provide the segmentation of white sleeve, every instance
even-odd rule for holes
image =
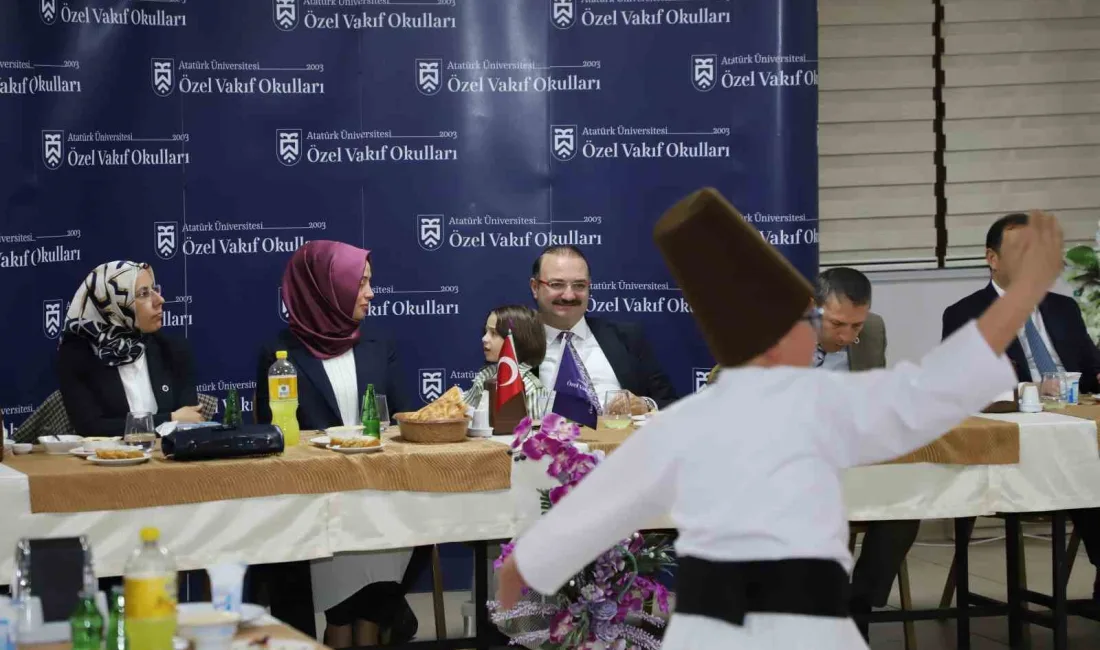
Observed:
[[[650,525],[670,508],[674,495],[675,458],[667,443],[677,434],[669,428],[670,421],[658,415],[610,454],[564,498],[555,505],[519,539],[513,552],[519,569],[527,584],[544,595],[554,594],[574,575],[603,552],[641,528]]]
[[[971,321],[926,355],[918,366],[906,361],[889,370],[877,370],[854,373],[831,373],[821,384],[818,402],[823,418],[820,430],[826,439],[821,442],[839,466],[845,467],[888,461],[934,441],[969,416],[979,412],[999,395],[1016,384],[1016,377],[1009,361],[992,350],[978,329],[976,321]]]

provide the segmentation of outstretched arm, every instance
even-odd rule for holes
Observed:
[[[971,414],[981,410],[1016,380],[1011,364],[985,341],[975,323],[970,322],[926,356],[919,365],[908,362],[901,363],[891,370],[876,370],[859,373],[831,373],[829,379],[818,384],[821,388],[816,401],[824,411],[824,418],[831,426],[821,428],[822,432],[843,436],[839,439],[822,440],[823,448],[843,467],[880,462],[896,458],[939,437]]]

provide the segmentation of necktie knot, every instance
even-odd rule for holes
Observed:
[[[573,337],[573,332],[569,331],[564,331],[559,334],[559,340],[564,344],[569,343]]]

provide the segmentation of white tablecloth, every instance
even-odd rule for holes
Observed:
[[[513,464],[512,490],[462,494],[360,491],[316,495],[290,495],[146,509],[65,514],[31,514],[27,477],[0,463],[0,585],[9,582],[16,539],[88,535],[94,551],[98,575],[120,575],[128,555],[136,546],[139,527],[158,526],[166,543],[176,554],[180,570],[198,569],[224,560],[243,560],[252,564],[315,559],[346,551],[384,550],[436,543],[509,538],[539,515],[536,487],[548,485],[541,466],[528,462]],[[913,464],[861,467],[846,471],[843,480],[851,520],[932,519],[1100,506],[1100,455],[1094,422],[1048,413],[986,416],[1020,423],[1021,463],[1013,466],[956,466]],[[669,526],[669,521],[658,521],[653,526]]]

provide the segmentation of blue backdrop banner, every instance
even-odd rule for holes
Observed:
[[[0,404],[9,433],[57,386],[54,362],[66,306],[84,275],[99,263],[117,258],[151,262],[166,294],[165,328],[190,339],[200,390],[224,398],[227,388],[238,388],[251,412],[258,350],[287,320],[278,290],[285,263],[296,248],[313,239],[338,239],[373,250],[375,293],[368,321],[395,339],[409,395],[428,400],[453,384],[466,388],[481,365],[480,330],[491,307],[515,302],[533,304],[527,278],[538,251],[550,244],[576,244],[589,256],[593,281],[591,313],[641,323],[681,395],[698,389],[711,362],[686,306],[651,242],[652,224],[675,200],[705,184],[717,187],[808,277],[817,271],[817,25],[815,0],[441,0],[432,3],[371,0],[237,0],[221,2],[93,0],[9,0],[0,4],[0,262],[6,371],[0,378]]]

